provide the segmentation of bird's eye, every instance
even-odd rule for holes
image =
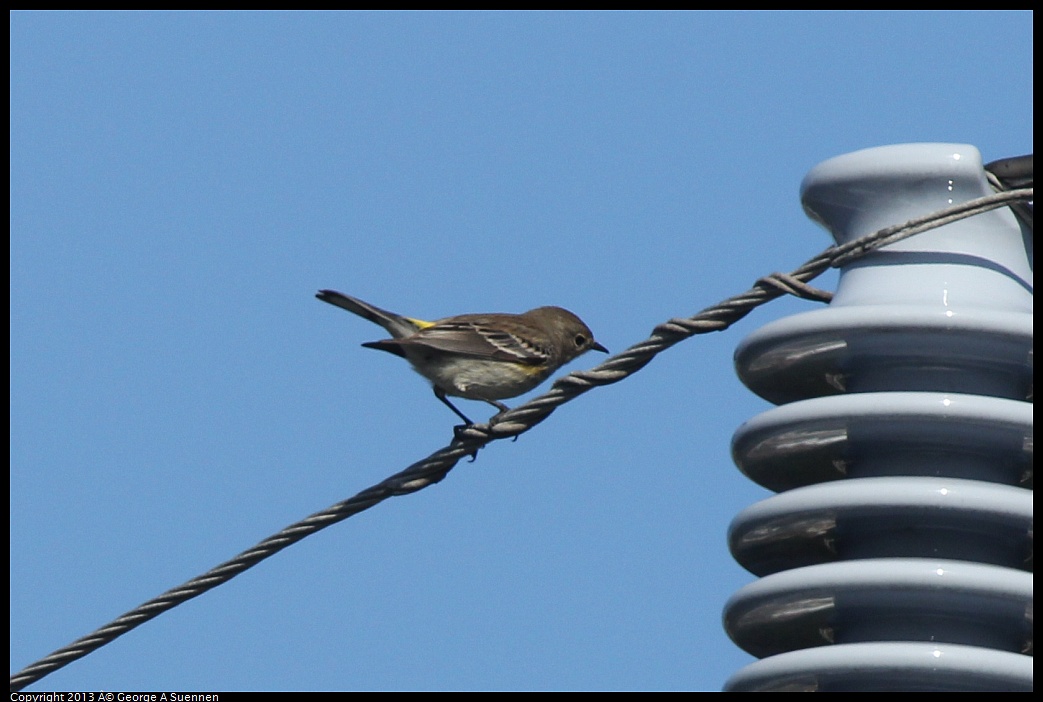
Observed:
[[[574,339],[574,342],[577,347],[583,347],[587,342],[586,337],[582,334],[577,334]]]

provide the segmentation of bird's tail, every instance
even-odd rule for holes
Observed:
[[[419,330],[432,324],[421,320],[404,317],[375,306],[358,299],[333,290],[321,290],[315,295],[318,299],[346,310],[383,327],[396,339],[411,336]]]

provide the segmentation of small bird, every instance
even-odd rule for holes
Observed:
[[[474,423],[448,400],[447,396],[486,401],[501,412],[509,410],[499,400],[518,396],[536,387],[563,365],[590,350],[608,353],[607,349],[595,340],[589,328],[574,314],[560,307],[540,307],[521,314],[465,314],[430,322],[402,316],[333,290],[320,290],[315,297],[382,326],[394,338],[364,343],[364,347],[385,351],[406,358],[416,371],[432,383],[435,395],[469,426]]]

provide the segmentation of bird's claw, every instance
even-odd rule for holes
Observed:
[[[471,424],[462,424],[453,426],[454,440],[458,442],[463,442],[467,438],[464,432],[473,425]],[[477,448],[468,454],[470,457],[470,462],[475,462],[479,449]]]

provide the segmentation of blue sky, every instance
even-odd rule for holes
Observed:
[[[332,287],[421,319],[558,304],[575,311],[614,352],[645,338],[660,321],[689,314],[745,289],[764,273],[795,268],[831,242],[801,211],[797,190],[806,171],[825,158],[871,146],[920,141],[974,143],[987,161],[1032,152],[1032,13],[13,13],[11,18],[11,663],[13,672],[299,519],[360,491],[445,445],[456,419],[401,359],[359,347],[384,331],[314,299],[315,290]],[[813,308],[811,303],[785,299],[760,309],[731,330],[679,344],[627,381],[588,393],[515,442],[498,442],[427,490],[389,501],[324,531],[42,680],[32,690],[717,689],[752,659],[729,641],[720,624],[722,605],[752,577],[731,559],[724,539],[731,518],[770,493],[743,478],[730,459],[729,437],[742,422],[771,407],[736,380],[731,354],[744,336],[773,319]],[[460,400],[463,412],[485,419],[487,406]],[[591,354],[569,368],[589,367],[602,359]]]

